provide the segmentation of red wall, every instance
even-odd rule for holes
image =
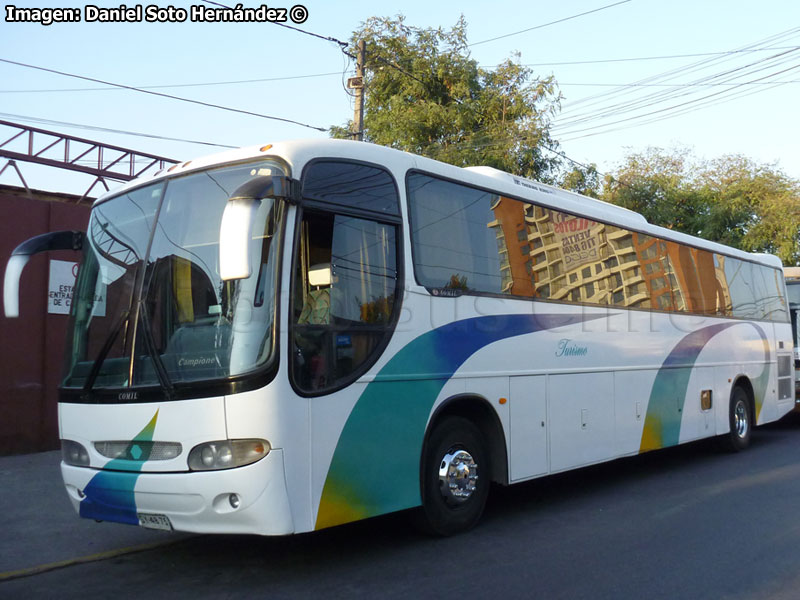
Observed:
[[[47,314],[49,259],[79,261],[78,252],[58,251],[34,256],[26,266],[20,282],[20,317],[8,320],[0,310],[0,455],[58,449],[57,390],[62,372],[67,315]],[[89,213],[89,202],[79,203],[77,197],[33,191],[31,195],[18,188],[0,185],[0,274],[4,274],[6,264],[11,253],[18,244],[33,236],[48,232],[68,229],[86,231]]]

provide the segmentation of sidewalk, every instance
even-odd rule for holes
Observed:
[[[0,457],[0,563],[0,581],[7,573],[141,546],[174,542],[188,535],[149,530],[138,527],[113,523],[99,523],[78,517],[72,506],[62,483],[60,471],[60,451],[34,454]]]

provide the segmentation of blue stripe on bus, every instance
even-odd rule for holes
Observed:
[[[79,516],[104,521],[110,521],[135,525],[139,524],[135,500],[134,489],[144,462],[149,458],[150,444],[144,444],[141,448],[140,460],[113,459],[104,465],[102,470],[95,475],[83,490],[85,497],[81,502],[79,508]],[[158,409],[151,420],[130,443],[124,455],[129,456],[132,448],[138,443],[152,441],[158,414]]]
[[[419,455],[407,448],[421,448],[430,412],[443,387],[461,365],[477,351],[494,342],[511,337],[564,326],[607,316],[567,315],[509,315],[475,318],[454,322],[421,335],[403,348],[389,361],[362,393],[346,423],[335,450],[323,490],[316,522],[317,529],[419,505]],[[688,334],[672,349],[656,376],[649,401],[645,429],[658,430],[661,446],[678,444],[681,416],[691,370],[700,353],[713,336],[734,325],[749,325],[755,328],[763,342],[765,366],[760,376],[753,381],[756,422],[765,398],[770,366],[770,350],[766,334],[758,324],[746,322],[729,322],[711,326]]]
[[[389,360],[360,396],[345,425],[336,447],[324,486],[316,523],[316,529],[420,505],[419,474],[419,450],[422,445],[430,412],[442,388],[462,364],[477,351],[496,341],[512,337],[571,325],[601,318],[609,315],[518,314],[478,317],[457,321],[432,330],[414,339]]]

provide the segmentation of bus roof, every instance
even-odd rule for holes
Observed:
[[[383,165],[398,174],[416,170],[491,190],[495,192],[596,220],[617,225],[635,231],[778,268],[782,267],[780,260],[773,255],[749,253],[727,246],[650,224],[641,214],[603,201],[484,166],[462,168],[402,151],[365,142],[329,139],[304,139],[230,150],[187,161],[130,182],[101,196],[96,202],[131,188],[167,177],[187,174],[193,171],[261,157],[278,156],[285,160],[296,174],[312,159],[324,157],[358,160]]]

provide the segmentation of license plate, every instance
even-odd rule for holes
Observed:
[[[171,531],[173,529],[170,521],[167,516],[158,514],[147,514],[139,513],[137,516],[141,527],[152,529]]]

